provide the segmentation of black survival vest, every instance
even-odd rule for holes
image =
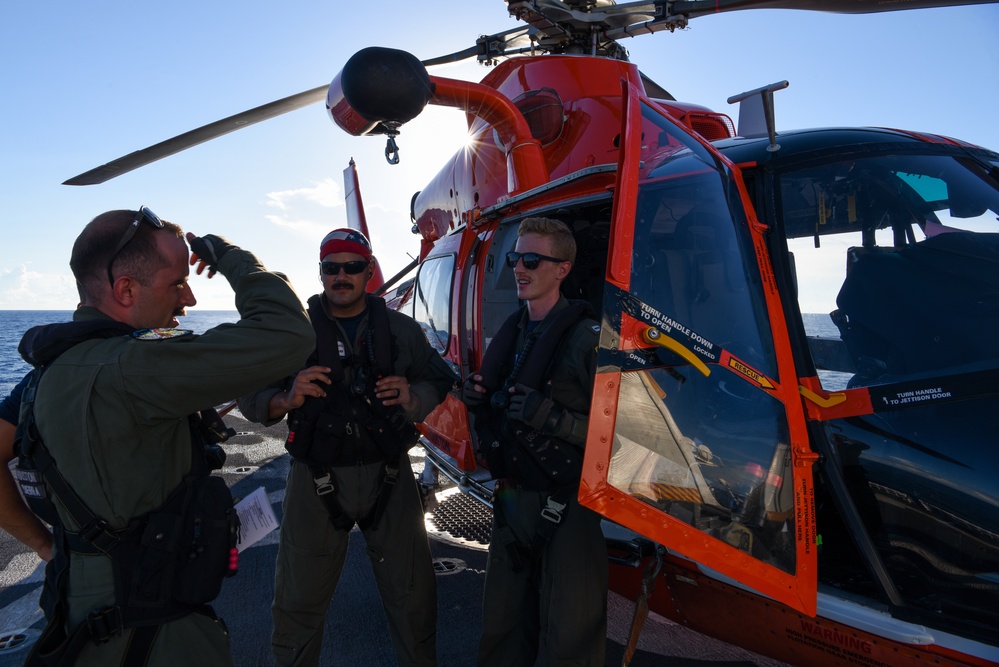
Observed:
[[[340,355],[341,334],[338,327],[326,313],[320,295],[313,295],[308,302],[308,310],[316,335],[316,358],[319,365],[329,367],[331,384],[324,387],[326,397],[307,397],[301,407],[288,413],[289,433],[285,447],[293,457],[309,466],[319,495],[326,506],[334,526],[348,531],[355,523],[343,511],[337,499],[330,467],[377,463],[383,463],[381,484],[376,505],[370,514],[357,522],[363,530],[376,525],[398,478],[400,455],[417,443],[420,434],[401,406],[384,406],[374,393],[375,381],[394,374],[392,337],[385,300],[379,297],[367,295],[368,324],[361,349],[345,360]],[[352,365],[353,377],[348,385],[344,363]]]
[[[592,309],[585,300],[570,300],[568,306],[553,314],[553,319],[540,334],[528,334],[524,347],[511,367],[519,334],[519,327],[525,308],[521,308],[507,319],[493,338],[485,354],[479,372],[490,399],[489,403],[473,410],[480,454],[485,457],[494,478],[511,478],[525,489],[547,491],[563,487],[571,487],[579,481],[582,468],[582,451],[574,445],[531,428],[519,421],[508,418],[506,410],[509,400],[508,389],[518,383],[542,392],[554,364],[574,325],[583,319],[593,317]]]
[[[66,481],[41,438],[35,422],[34,408],[37,386],[46,368],[63,352],[86,340],[132,334],[132,328],[120,323],[101,320],[58,324],[60,334],[43,354],[26,354],[22,344],[21,353],[30,364],[45,358],[46,363],[36,367],[22,397],[22,419],[18,426],[18,463],[14,473],[30,509],[53,527],[54,559],[47,565],[41,604],[48,622],[25,664],[30,667],[72,665],[88,640],[98,644],[120,635],[125,628],[136,628],[122,664],[128,667],[145,665],[160,625],[194,612],[217,618],[208,603],[219,594],[223,579],[236,574],[239,521],[230,491],[222,478],[211,475],[211,470],[221,468],[226,456],[219,444],[233,434],[213,408],[188,417],[192,446],[192,469],[161,506],[131,520],[126,527],[117,529],[91,510]],[[79,627],[66,632],[66,591],[71,554],[101,554],[112,561],[115,585],[115,604],[93,610]],[[63,525],[55,506],[57,501],[80,528],[74,532]]]

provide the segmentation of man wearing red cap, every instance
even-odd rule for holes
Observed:
[[[359,231],[338,228],[325,237],[320,246],[322,293],[309,298],[309,314],[316,333],[316,349],[296,377],[239,399],[244,417],[270,426],[288,414],[289,434],[286,445],[293,458],[287,482],[276,570],[272,644],[277,666],[318,665],[326,614],[346,558],[349,531],[357,524],[363,534],[385,611],[399,665],[436,665],[436,584],[419,494],[407,453],[419,436],[412,423],[421,421],[442,401],[457,379],[412,318],[386,308],[383,299],[366,294],[365,287],[376,269],[369,242]]]

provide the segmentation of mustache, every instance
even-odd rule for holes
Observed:
[[[352,288],[354,287],[352,283],[343,281],[339,281],[331,284],[331,288],[335,289],[343,287],[348,288]]]

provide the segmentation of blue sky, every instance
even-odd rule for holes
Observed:
[[[376,3],[297,1],[277,4],[258,0],[156,3],[63,1],[6,3],[0,11],[0,132],[0,212],[4,241],[0,248],[0,309],[73,309],[78,301],[67,261],[73,241],[85,222],[105,210],[145,205],[194,233],[217,233],[256,253],[268,267],[288,274],[303,299],[318,290],[316,245],[327,231],[345,224],[341,173],[352,156],[357,163],[374,247],[387,276],[408,262],[418,243],[409,232],[409,201],[459,146],[465,131],[463,113],[434,107],[404,127],[399,140],[401,164],[386,165],[383,139],[347,136],[330,121],[321,103],[226,136],[97,186],[61,186],[63,180],[113,159],[228,115],[329,82],[354,51],[373,45],[406,49],[422,59],[466,48],[479,35],[516,27],[502,0],[439,0],[431,4],[386,0]],[[779,129],[870,124],[946,134],[999,150],[999,4],[987,5],[852,16],[796,11],[756,10],[699,18],[685,31],[623,40],[633,62],[678,99],[703,104],[737,118],[737,109],[725,103],[729,96],[786,78],[791,86],[775,95]],[[191,276],[200,309],[233,309],[232,295],[224,281]],[[433,70],[432,74],[478,81],[487,70],[472,62]]]

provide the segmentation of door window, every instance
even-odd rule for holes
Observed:
[[[815,613],[815,542],[810,460],[814,457],[805,440],[804,419],[786,331],[770,329],[771,313],[781,312],[768,263],[766,281],[758,257],[767,262],[761,232],[751,230],[738,170],[632,90],[625,105],[626,121],[615,197],[597,372],[580,500],[609,518],[804,613]],[[778,379],[785,369],[792,381],[783,386]]]
[[[454,255],[429,258],[423,262],[415,284],[414,311],[414,319],[419,323],[432,347],[442,355],[446,353],[449,344],[451,293],[451,279],[454,268]]]

